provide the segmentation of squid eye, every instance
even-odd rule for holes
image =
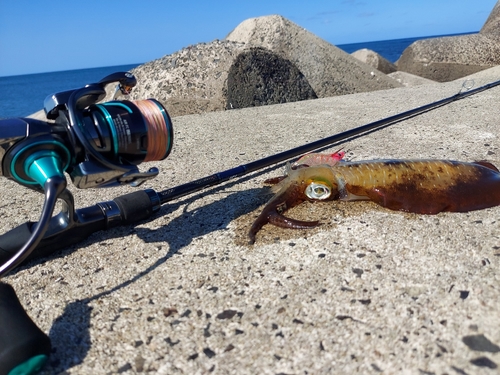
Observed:
[[[312,182],[307,187],[305,191],[306,196],[311,199],[322,200],[329,198],[331,194],[331,189],[327,186],[325,184]]]

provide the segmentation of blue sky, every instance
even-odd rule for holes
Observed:
[[[391,0],[334,0],[330,1],[300,0],[203,1],[131,0],[87,0],[83,1],[65,0],[0,0],[0,76],[36,73],[147,62],[172,53],[189,45],[223,38],[242,21],[249,18],[273,14],[279,14],[333,44],[340,44],[479,31],[493,8],[497,0],[423,0],[413,1]]]

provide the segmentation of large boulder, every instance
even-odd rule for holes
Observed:
[[[265,49],[256,47],[242,52],[237,57],[230,68],[227,81],[227,103],[226,108],[230,109],[298,101],[308,99],[315,99],[317,96],[304,76],[291,62]]]
[[[171,116],[176,116],[252,106],[281,103],[316,98],[315,93],[295,65],[273,52],[236,42],[216,40],[210,43],[202,43],[190,46],[172,54],[139,66],[132,71],[137,78],[138,83],[130,95],[130,99],[155,98],[165,105]]]
[[[473,34],[425,39],[417,41],[407,47],[400,58],[396,63],[398,70],[403,71],[439,82],[451,81],[500,64],[500,0],[496,5],[479,33]]]
[[[244,43],[249,46],[263,47],[292,62],[304,75],[318,97],[325,97],[400,87],[399,83],[372,67],[362,62],[345,52],[290,21],[278,15],[272,15],[245,20],[234,29],[225,39],[229,41]]]
[[[386,74],[394,73],[397,69],[395,65],[376,52],[365,48],[352,52],[351,55],[366,64],[373,67],[378,70]]]

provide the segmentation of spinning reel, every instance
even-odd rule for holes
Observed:
[[[78,89],[56,93],[45,98],[44,107],[47,118],[54,122],[46,122],[28,118],[15,118],[0,121],[0,174],[29,188],[45,193],[45,202],[40,221],[29,230],[29,241],[7,261],[5,255],[0,257],[0,276],[8,272],[28,256],[42,238],[53,233],[60,233],[87,223],[90,216],[80,217],[75,210],[71,193],[66,188],[65,172],[69,175],[74,185],[82,189],[107,187],[128,184],[136,186],[158,175],[158,169],[154,167],[142,173],[137,166],[143,162],[166,159],[172,149],[173,131],[171,120],[165,108],[155,99],[133,101],[117,100],[100,103],[106,96],[105,85],[118,82],[113,98],[128,94],[136,84],[136,78],[126,71],[109,75],[98,82]],[[109,220],[120,213],[119,208],[105,202],[100,209]],[[55,219],[51,219],[57,198],[63,200],[63,210]],[[151,193],[150,201],[159,200]]]

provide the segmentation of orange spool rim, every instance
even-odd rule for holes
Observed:
[[[164,107],[160,103],[153,99],[147,99],[134,101],[134,103],[140,110],[147,126],[147,134],[148,144],[146,156],[143,162],[163,160],[169,155],[172,147],[172,141],[173,135],[171,121]]]

